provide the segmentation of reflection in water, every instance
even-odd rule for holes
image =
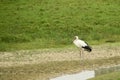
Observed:
[[[59,77],[51,79],[49,80],[87,80],[87,79],[95,77],[95,72],[93,71],[85,70],[87,71],[83,71],[79,73],[68,75],[66,75]]]

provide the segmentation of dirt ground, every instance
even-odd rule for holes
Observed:
[[[65,61],[80,60],[79,50],[77,48],[71,47],[69,48],[68,46],[67,48],[63,48],[51,49],[33,50],[24,50],[12,52],[0,52],[0,67],[18,66],[26,64],[35,64],[44,63],[52,61]],[[111,57],[120,56],[120,46],[115,46],[103,45],[101,46],[93,46],[92,48],[92,52],[89,52],[91,53],[85,51],[84,54],[84,59],[90,59],[88,60],[95,59],[109,58]]]
[[[65,73],[72,73],[81,71],[83,69],[82,66],[81,64],[80,66],[80,60],[79,50],[74,46],[69,46],[71,47],[59,48],[44,49],[34,50],[25,50],[10,52],[0,52],[0,74],[1,78],[0,79],[5,80],[49,80],[49,79],[54,77],[59,76]],[[104,65],[119,64],[120,62],[120,46],[112,45],[108,45],[108,44],[106,45],[92,46],[92,52],[89,52],[91,53],[85,51],[84,54],[84,60],[88,61],[89,62],[84,64],[86,65],[82,65],[89,68],[93,64],[94,64],[98,67],[104,66]],[[106,62],[105,60],[106,58]]]

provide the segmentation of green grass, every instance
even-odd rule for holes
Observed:
[[[120,73],[120,72],[113,72],[111,73],[110,73],[98,76],[92,79],[88,79],[91,80],[120,80],[120,75],[119,77]]]
[[[3,1],[5,0],[0,0],[0,46],[0,51],[26,49],[45,48],[54,47],[58,46],[61,47],[61,45],[68,45],[72,44],[73,36],[77,35],[81,37],[80,38],[85,40],[89,42],[89,43],[96,44],[107,42],[116,42],[120,41],[120,14],[120,0],[89,0],[91,1],[85,0],[33,0],[9,0]],[[19,46],[19,49],[15,48]],[[27,45],[29,46],[25,47],[23,47]]]

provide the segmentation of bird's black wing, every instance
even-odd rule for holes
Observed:
[[[90,47],[88,43],[84,41],[87,45],[88,46],[83,46],[82,49],[83,47],[86,51],[91,52],[92,50],[91,45]]]
[[[87,45],[88,46],[83,46],[82,49],[83,47],[86,51],[91,52],[92,50],[92,48],[91,47]]]

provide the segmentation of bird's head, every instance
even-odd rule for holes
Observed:
[[[75,39],[79,39],[78,36],[75,36]]]

